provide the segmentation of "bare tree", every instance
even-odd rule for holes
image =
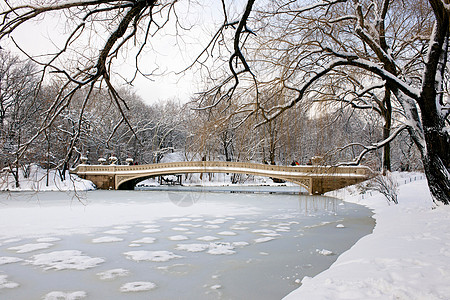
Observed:
[[[113,86],[114,72],[114,61],[128,45],[132,44],[139,39],[138,52],[136,56],[136,74],[144,72],[138,63],[140,55],[147,43],[148,38],[163,28],[169,21],[169,17],[176,17],[175,2],[158,3],[154,0],[136,1],[102,0],[66,1],[27,1],[2,4],[0,31],[0,41],[10,38],[21,51],[42,68],[41,84],[45,82],[45,78],[50,73],[56,75],[63,80],[55,98],[38,128],[37,134],[27,141],[23,141],[18,150],[19,155],[23,155],[31,144],[53,124],[61,113],[69,107],[78,94],[82,94],[84,98],[78,108],[78,117],[74,127],[75,135],[72,139],[71,148],[72,150],[81,133],[84,113],[94,90],[101,85],[105,85],[109,90],[109,96],[122,116],[125,124],[129,124],[124,111],[128,108],[126,103]],[[14,34],[17,29],[25,23],[43,19],[43,16],[55,13],[67,20],[68,33],[65,40],[56,53],[47,53],[43,56],[35,57],[28,51],[15,42]],[[182,28],[181,24],[177,23],[175,28]],[[70,158],[69,150],[66,160]]]
[[[381,114],[385,120],[385,138],[370,145],[360,145],[363,149],[352,164],[359,164],[365,154],[383,147],[393,141],[403,130],[407,130],[420,152],[431,192],[435,201],[450,204],[450,184],[449,179],[450,151],[449,122],[450,106],[446,92],[449,22],[449,4],[445,0],[413,1],[389,1],[361,0],[311,1],[306,5],[293,1],[279,0],[258,8],[256,16],[261,22],[250,23],[258,28],[253,31],[267,31],[267,27],[276,27],[270,34],[279,42],[267,50],[269,54],[258,56],[261,49],[242,39],[243,31],[236,33],[234,44],[237,49],[234,58],[239,61],[238,70],[234,65],[231,71],[235,83],[249,75],[255,79],[255,111],[259,110],[265,118],[261,124],[276,118],[299,103],[316,98],[322,94],[331,95],[338,101],[344,100],[353,105],[370,105],[371,109],[386,110]],[[285,103],[264,110],[260,105],[258,96],[263,85],[281,86],[293,94]],[[397,100],[400,115],[395,130],[391,129],[392,99]],[[252,20],[245,13],[240,23],[247,25]],[[256,75],[261,73],[261,64],[265,71],[257,82]],[[341,97],[345,92],[352,97],[346,99]],[[363,101],[362,96],[369,98],[371,102]],[[375,98],[370,94],[379,89]],[[264,40],[258,44],[268,44]],[[383,104],[374,106],[373,102]],[[248,1],[250,7],[254,2]]]
[[[387,173],[383,175],[379,175],[371,180],[366,187],[372,190],[380,192],[387,199],[388,203],[393,202],[394,204],[398,204],[398,183],[391,173],[387,171]]]
[[[34,123],[39,115],[42,111],[42,103],[38,102],[35,90],[38,82],[35,75],[36,70],[34,65],[30,62],[21,61],[18,57],[7,52],[1,51],[0,56],[1,63],[0,68],[0,166],[8,168],[15,180],[16,187],[19,187],[19,171],[22,166],[28,164],[33,160],[32,153],[28,153],[28,157],[24,156],[19,156],[17,150],[20,146],[23,140],[27,140],[34,131]]]

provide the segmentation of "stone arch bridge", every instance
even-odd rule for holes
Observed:
[[[281,166],[262,164],[242,162],[204,161],[195,161],[191,162],[177,162],[141,165],[87,165],[81,164],[71,170],[71,174],[75,174],[84,179],[90,180],[100,189],[133,189],[136,184],[142,180],[157,176],[182,174],[191,173],[234,173],[247,174],[275,178],[295,183],[307,189],[310,194],[322,194],[326,192],[338,189],[364,181],[373,177],[373,173],[370,168],[362,166],[342,166],[338,167],[324,166]]]

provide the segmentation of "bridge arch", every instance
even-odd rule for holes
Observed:
[[[248,175],[252,175],[273,178],[286,181],[291,182],[300,186],[304,188],[309,192],[310,180],[308,179],[294,179],[286,176],[286,177],[279,175],[274,176],[270,176],[266,174],[262,174],[258,172],[241,170],[232,171],[228,170],[214,170],[216,171],[200,172],[196,171],[174,172],[167,172],[159,174],[143,175],[127,176],[119,177],[118,180],[116,189],[123,190],[130,190],[134,188],[136,184],[144,180],[155,177],[159,176],[170,175],[189,174],[208,173],[234,173]]]

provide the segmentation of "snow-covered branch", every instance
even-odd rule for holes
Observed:
[[[364,145],[360,143],[355,143],[349,144],[343,147],[338,148],[337,151],[342,151],[350,147],[359,146],[363,148],[363,149],[360,153],[353,161],[349,162],[342,162],[337,164],[337,166],[348,165],[359,165],[366,154],[372,151],[378,150],[379,149],[392,142],[403,130],[407,129],[407,125],[402,125],[392,132],[392,134],[386,139],[368,146]]]

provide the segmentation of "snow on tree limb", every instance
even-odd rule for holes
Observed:
[[[353,161],[349,162],[342,162],[337,164],[337,166],[350,165],[359,165],[366,154],[372,151],[378,150],[379,149],[392,142],[403,130],[407,129],[407,125],[401,125],[386,139],[368,146],[366,146],[360,143],[353,143],[346,145],[347,146],[337,148],[335,151],[339,152],[344,150],[350,147],[357,146],[359,146],[363,148],[363,150]]]

